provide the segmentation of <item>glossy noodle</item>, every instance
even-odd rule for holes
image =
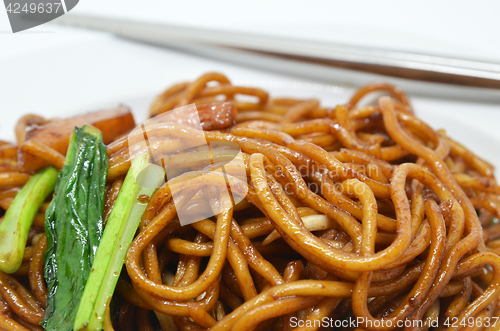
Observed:
[[[174,204],[172,181],[160,187],[150,199],[137,233],[127,253],[125,264],[104,323],[104,330],[316,330],[320,329],[357,330],[500,330],[500,294],[500,191],[491,165],[451,138],[442,130],[435,130],[417,117],[406,95],[391,84],[375,83],[362,87],[344,104],[329,109],[315,99],[272,98],[262,89],[234,85],[221,73],[206,73],[193,82],[174,85],[157,97],[150,109],[151,117],[194,103],[198,106],[207,142],[234,142],[242,150],[245,178],[232,178],[228,189],[246,193],[245,199],[235,205],[217,189],[216,175],[212,174],[196,184],[174,186],[178,195]],[[29,234],[21,267],[13,274],[0,273],[0,330],[39,330],[47,299],[43,255],[47,247],[43,225],[47,200],[39,210]],[[17,170],[17,145],[0,141],[0,215],[4,214],[30,175]],[[131,163],[127,136],[123,135],[108,145],[109,164],[104,221],[108,218]],[[181,227],[176,209],[182,206],[193,213],[227,207],[215,216]],[[64,155],[48,146],[38,143],[27,146],[60,169]],[[196,151],[177,163],[179,179],[208,171],[188,161],[198,156]],[[46,124],[47,120],[39,116],[21,118],[15,130],[20,143],[24,142],[28,125]],[[189,135],[191,131],[159,129],[155,132],[168,144],[181,135]],[[217,118],[222,103],[231,108],[234,118]],[[372,103],[361,103],[367,95],[379,97]],[[211,154],[224,156],[224,151],[213,148]],[[357,320],[355,327],[342,321]]]

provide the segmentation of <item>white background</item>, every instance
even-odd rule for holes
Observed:
[[[500,1],[365,1],[229,1],[213,0],[153,1],[81,0],[72,12],[79,14],[92,14],[192,26],[305,38],[479,59],[500,63]],[[217,70],[225,73],[236,83],[282,82],[291,84],[298,79],[205,59],[155,47],[137,44],[103,33],[83,31],[46,24],[23,33],[11,34],[5,10],[0,8],[0,139],[13,139],[13,126],[18,117],[26,113],[36,113],[48,116],[61,116],[143,96],[152,96],[171,84],[180,80],[192,80],[204,72]],[[436,126],[447,126],[446,119],[454,136],[470,144],[483,144],[483,154],[498,153],[498,144],[475,139],[476,130],[500,140],[500,106],[496,104],[460,101],[451,99],[443,100],[411,96],[418,112]]]

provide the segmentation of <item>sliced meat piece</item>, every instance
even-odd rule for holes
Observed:
[[[129,131],[135,127],[135,121],[128,107],[120,105],[116,108],[98,111],[65,119],[50,122],[44,125],[38,126],[34,126],[26,133],[26,137],[23,143],[18,150],[18,161],[19,169],[24,172],[34,172],[49,165],[48,162],[30,153],[28,148],[22,148],[25,143],[31,140],[44,145],[55,150],[65,156],[68,145],[70,136],[75,126],[81,127],[86,124],[92,125],[102,131],[104,144],[109,144],[117,137]]]

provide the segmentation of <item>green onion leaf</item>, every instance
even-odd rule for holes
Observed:
[[[43,327],[48,330],[72,331],[78,305],[88,278],[93,260],[103,232],[103,214],[108,163],[106,147],[102,142],[102,133],[97,129],[87,125],[82,128],[75,128],[71,136],[64,167],[59,175],[53,198],[46,212],[45,225],[45,230],[47,237],[47,249],[44,256],[45,267],[44,274],[47,284],[48,296],[44,319],[42,321]]]

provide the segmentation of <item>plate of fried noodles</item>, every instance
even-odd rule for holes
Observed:
[[[15,127],[16,142],[0,141],[0,331],[47,330],[209,330],[226,331],[269,330],[387,330],[500,330],[500,191],[492,164],[447,134],[446,127],[435,129],[436,123],[425,123],[402,90],[388,83],[369,83],[330,105],[316,97],[273,96],[262,88],[234,85],[223,73],[209,72],[190,82],[175,84],[150,100],[148,113],[135,118],[126,105],[59,119],[44,118],[42,113],[22,116]]]

